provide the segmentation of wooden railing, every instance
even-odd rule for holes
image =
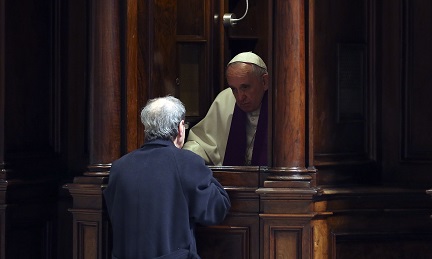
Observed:
[[[393,258],[397,255],[407,255],[411,258],[432,258],[432,220],[430,216],[432,209],[432,202],[424,190],[379,186],[354,186],[333,188],[314,185],[315,172],[290,172],[280,168],[252,167],[211,167],[216,178],[224,185],[230,196],[232,207],[228,215],[222,224],[210,227],[198,226],[196,233],[198,250],[203,259],[222,258],[244,259],[303,258],[347,258],[355,252],[358,258]],[[65,185],[72,195],[74,200],[72,209],[74,238],[74,258],[110,258],[111,238],[109,223],[104,206],[102,191],[106,185],[109,175],[104,176],[78,176],[73,183]]]

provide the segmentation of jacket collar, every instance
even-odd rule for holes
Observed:
[[[156,139],[154,140],[153,140],[145,142],[145,144],[141,147],[148,146],[156,145],[167,146],[174,146],[174,143],[170,140]]]

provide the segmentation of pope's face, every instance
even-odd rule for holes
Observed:
[[[245,112],[251,112],[257,110],[260,106],[262,99],[265,92],[268,88],[268,75],[267,73],[263,75],[259,76],[253,73],[252,67],[253,65],[245,63],[236,63],[231,65],[227,68],[226,73],[227,83],[232,90],[239,108]]]

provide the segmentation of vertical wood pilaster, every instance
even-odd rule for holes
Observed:
[[[122,110],[121,102],[122,98],[121,67],[121,55],[120,42],[122,38],[120,31],[120,20],[122,8],[119,1],[111,0],[90,0],[88,4],[89,21],[87,46],[88,52],[88,138],[89,160],[88,171],[82,176],[75,177],[74,182],[65,186],[74,198],[73,207],[70,211],[73,215],[73,241],[74,259],[83,258],[111,258],[109,226],[103,198],[103,190],[108,181],[109,169],[112,161],[120,157],[122,152],[121,133]]]
[[[268,176],[264,182],[263,186],[256,191],[260,196],[260,221],[262,240],[261,248],[262,252],[262,258],[268,259],[279,258],[313,258],[316,248],[312,245],[314,241],[314,222],[319,214],[315,211],[314,198],[322,193],[316,187],[316,174],[313,165],[313,152],[310,126],[312,102],[308,97],[309,87],[308,76],[312,76],[307,65],[309,48],[308,42],[309,22],[309,0],[274,0],[273,67],[274,74],[273,83],[273,111],[272,168],[268,168]]]
[[[90,12],[89,59],[89,126],[88,130],[89,136],[89,156],[90,166],[102,164],[108,164],[120,156],[121,116],[121,83],[120,54],[120,11],[119,1],[111,0],[91,0],[89,8]]]
[[[273,85],[274,89],[273,126],[273,167],[284,167],[293,170],[305,171],[306,144],[305,137],[306,99],[305,95],[306,85],[305,32],[305,0],[275,0],[274,21],[276,25],[274,28],[274,81]]]

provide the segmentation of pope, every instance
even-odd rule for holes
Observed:
[[[266,64],[259,56],[251,52],[244,52],[237,55],[228,63],[225,71],[227,82],[229,87],[218,94],[204,118],[190,129],[187,141],[183,148],[190,150],[204,158],[207,165],[243,166],[241,165],[262,166],[267,165],[268,121],[268,99],[269,77]]]

